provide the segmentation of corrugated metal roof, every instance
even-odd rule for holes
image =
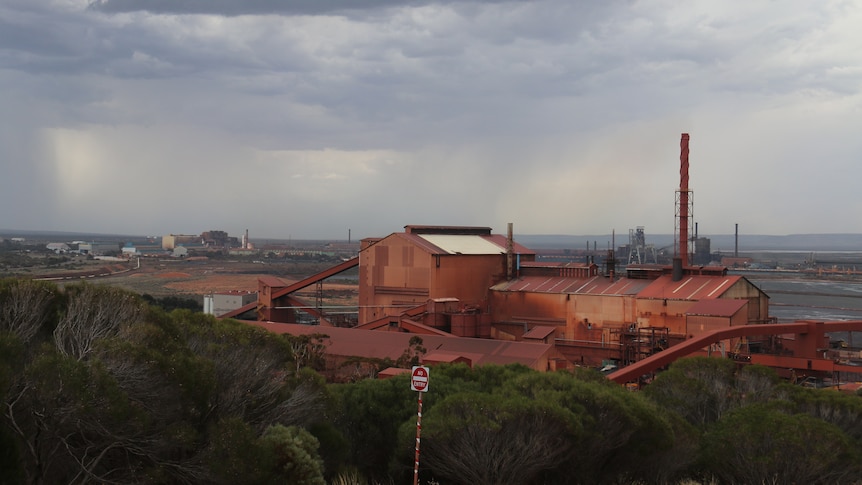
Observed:
[[[263,275],[258,278],[258,281],[263,283],[266,286],[272,288],[279,288],[284,287],[288,285],[285,281],[277,277],[268,275]]]
[[[408,333],[377,331],[335,327],[326,327],[268,322],[248,321],[244,323],[264,328],[275,333],[299,335],[312,334],[328,334],[329,345],[326,351],[330,355],[355,356],[398,359],[409,345],[409,340],[417,335]],[[541,343],[505,341],[486,339],[421,335],[424,347],[439,352],[465,356],[471,359],[473,365],[519,363],[535,368],[540,359],[554,353],[553,345]]]
[[[457,254],[480,255],[506,253],[506,247],[501,247],[481,236],[471,235],[437,234],[424,234],[419,236],[449,254]]]
[[[391,367],[378,371],[378,379],[384,379],[407,373],[411,373],[411,369]]]
[[[498,246],[504,249],[504,253],[507,245],[507,237],[503,235],[497,234],[490,234],[492,235],[482,236],[482,237],[492,242]],[[526,255],[534,255],[537,253],[535,251],[514,241],[513,242],[513,250],[515,254]]]
[[[389,237],[399,237],[408,240],[414,245],[431,254],[446,254],[445,251],[417,235],[406,233],[394,233]],[[384,238],[381,243],[388,238]]]
[[[655,280],[637,296],[641,298],[647,298],[681,300],[692,300],[715,299],[719,298],[743,277],[738,275],[718,276],[693,275],[684,277],[678,281],[674,281],[670,275],[664,275]]]
[[[527,276],[501,283],[492,287],[492,291],[514,291],[544,293],[576,294],[611,295],[636,295],[652,282],[647,280],[620,278],[612,280],[604,276],[596,276],[588,278],[560,277]]]
[[[454,362],[461,358],[464,358],[472,360],[471,356],[459,354],[438,351],[432,350],[426,354],[422,358],[423,362],[448,363]]]
[[[448,234],[427,234],[395,233],[394,235],[405,239],[422,249],[431,254],[452,255],[456,254],[473,255],[487,255],[504,254],[506,250],[506,237],[501,235],[470,235]],[[517,254],[535,255],[535,252],[517,243],[513,243],[513,251]]]
[[[731,299],[708,299],[700,300],[692,305],[686,312],[686,315],[706,316],[731,317],[744,308],[748,301],[744,299]]]
[[[556,327],[552,326],[547,326],[539,325],[529,331],[523,335],[523,339],[530,340],[542,340],[546,338],[552,334],[556,331]]]
[[[529,262],[524,262],[520,265],[525,268],[529,267],[552,268],[588,268],[594,265],[590,263],[576,262],[566,262],[544,261],[531,261]]]
[[[484,235],[490,235],[492,230],[490,227],[470,226],[450,226],[428,225],[406,225],[404,228],[406,233],[421,234],[461,234]]]

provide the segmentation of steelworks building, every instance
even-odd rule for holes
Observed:
[[[554,352],[539,352],[541,358],[532,357],[522,362],[532,367],[563,368],[573,364],[596,365],[613,361],[622,365],[632,363],[682,341],[719,328],[768,322],[768,296],[742,276],[728,275],[725,268],[699,267],[629,266],[619,275],[611,265],[603,270],[593,263],[537,263],[535,252],[513,241],[511,224],[507,235],[494,235],[488,227],[431,226],[408,225],[404,231],[381,238],[363,240],[359,257],[293,285],[281,285],[273,278],[261,278],[258,301],[228,314],[228,318],[256,308],[259,324],[273,331],[273,322],[296,323],[297,307],[314,314],[321,326],[332,326],[324,311],[298,299],[293,293],[345,270],[359,266],[359,325],[347,332],[387,332],[401,334],[401,339],[388,344],[404,350],[413,334],[474,340],[478,352],[472,353],[459,346],[464,361],[477,363],[483,348],[475,338],[552,347]],[[353,348],[340,347],[340,352],[361,356],[369,353],[367,336],[339,331],[338,338],[364,343]],[[739,340],[729,340],[714,348],[715,352],[736,351]],[[458,361],[458,355],[447,354],[447,358]],[[318,333],[328,333],[325,328],[317,328]]]

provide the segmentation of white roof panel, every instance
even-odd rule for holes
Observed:
[[[474,235],[429,234],[422,234],[420,237],[450,254],[462,254],[475,255],[498,254],[505,253],[505,249],[490,241],[480,236]]]

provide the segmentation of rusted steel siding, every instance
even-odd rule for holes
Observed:
[[[747,313],[747,318],[749,322],[765,322],[768,318],[768,311],[769,297],[761,290],[742,276],[740,280],[730,287],[722,296],[723,298],[740,299],[748,299],[749,303]]]
[[[696,336],[704,333],[722,328],[726,328],[732,326],[747,325],[747,320],[746,318],[747,312],[744,310],[730,317],[722,316],[698,315],[689,315],[687,318],[687,328],[688,334]]]
[[[360,302],[359,320],[360,324],[378,319],[387,315],[398,315],[404,307],[423,303],[430,299],[445,298],[457,298],[462,306],[474,307],[487,312],[489,288],[505,278],[505,254],[475,255],[449,254],[441,251],[415,235],[394,234],[368,247],[360,253]],[[481,334],[490,333],[487,325],[482,328]]]
[[[447,255],[439,256],[439,265],[435,263],[430,269],[430,289],[432,298],[454,297],[459,299],[464,305],[485,307],[487,303],[489,288],[501,280],[505,278],[505,255]]]
[[[573,294],[492,291],[490,305],[492,312],[491,319],[496,323],[525,323],[529,329],[536,325],[557,325],[556,338],[571,340],[602,340],[603,326],[610,325],[616,328],[636,321],[634,314],[635,308],[633,297],[627,296],[579,295]]]
[[[360,252],[359,324],[375,320],[387,315],[397,315],[407,307],[426,302],[429,297],[429,281],[431,274],[432,256],[423,251],[416,251],[409,241],[389,236]]]
[[[685,300],[655,299],[638,299],[636,302],[637,306],[638,324],[641,327],[667,327],[670,334],[686,335],[685,314],[694,301]]]

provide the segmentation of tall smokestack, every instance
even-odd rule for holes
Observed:
[[[689,151],[689,134],[683,133],[681,138],[680,163],[679,228],[679,255],[683,267],[688,266],[688,254],[689,250],[688,246],[689,212]]]

